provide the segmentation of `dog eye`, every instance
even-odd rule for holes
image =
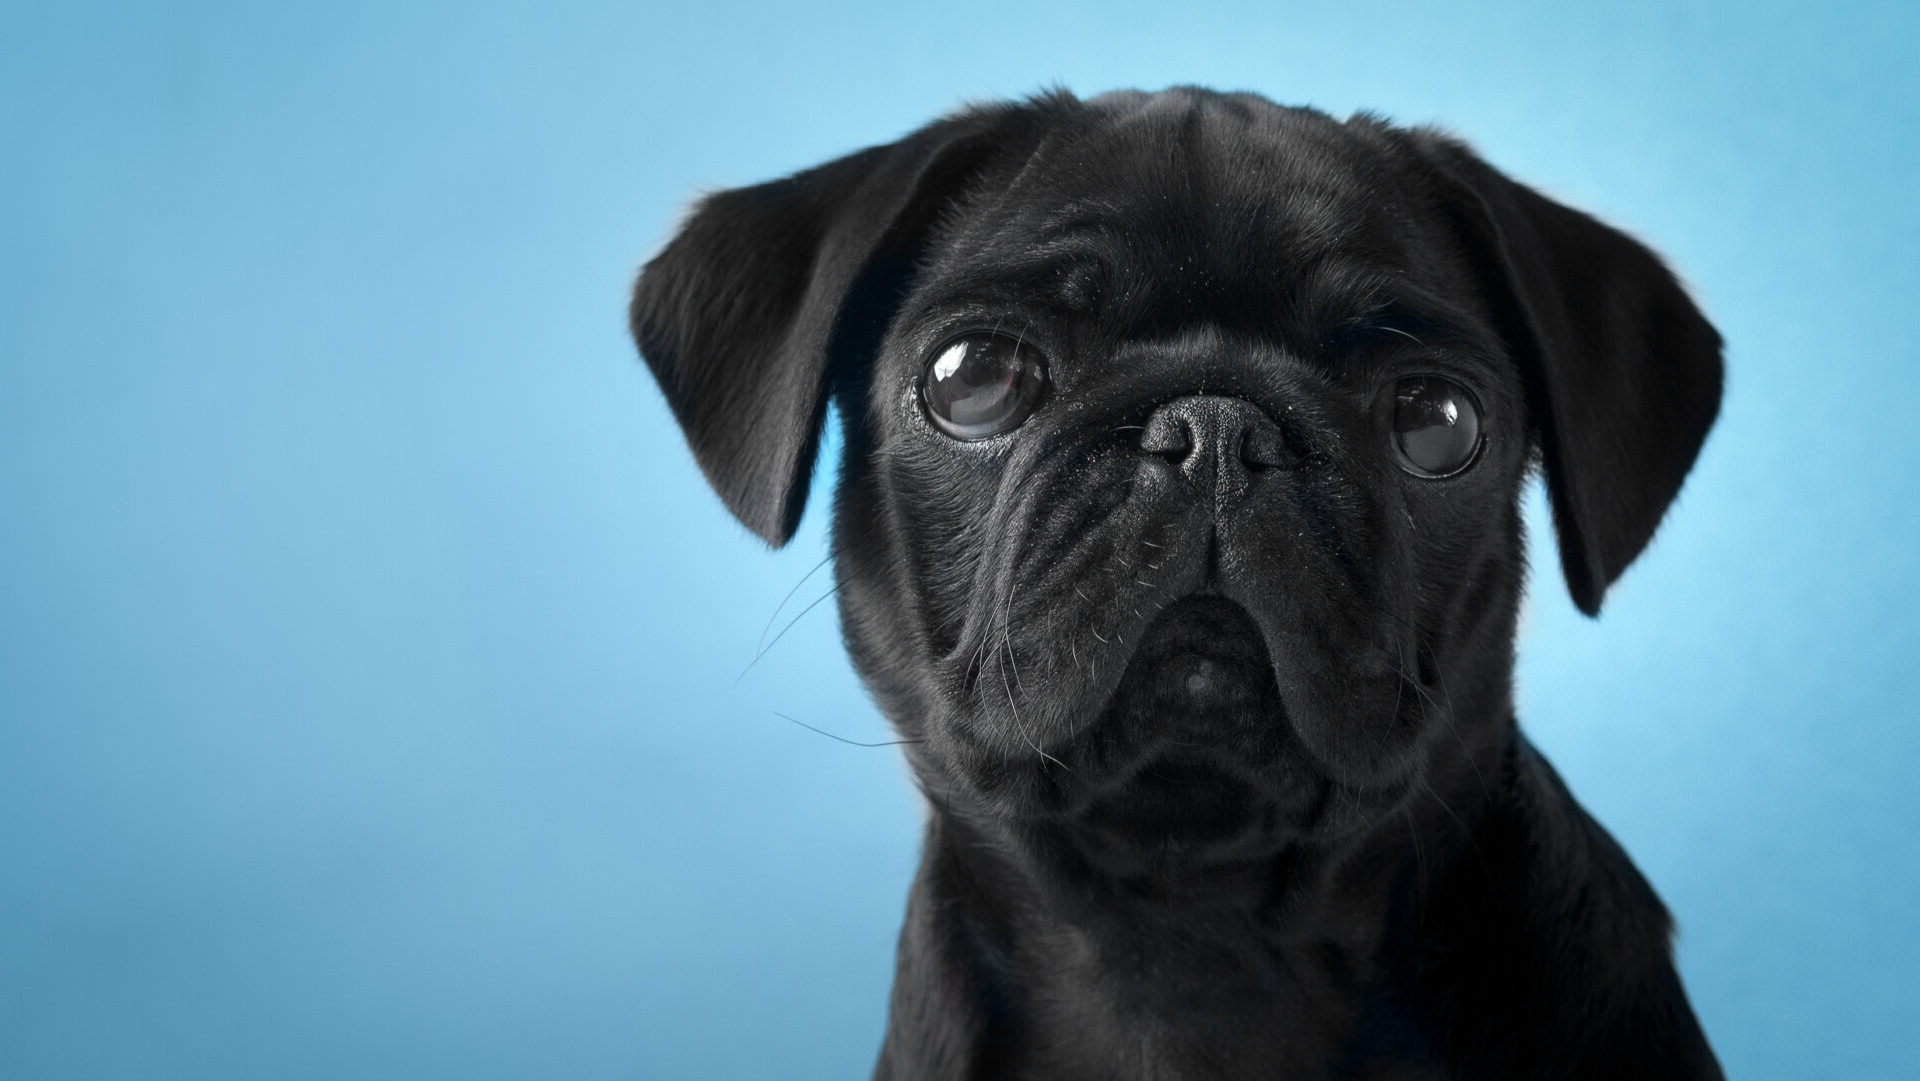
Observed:
[[[977,334],[954,340],[934,355],[923,377],[921,392],[929,415],[941,430],[953,438],[968,441],[983,439],[1018,427],[1034,410],[1048,379],[1045,360],[1037,349],[1021,341],[1001,335]]]
[[[1473,461],[1482,443],[1479,408],[1466,388],[1435,375],[1400,379],[1395,389],[1392,417],[1392,440],[1402,468],[1413,475],[1428,478],[1446,477],[1461,472]]]

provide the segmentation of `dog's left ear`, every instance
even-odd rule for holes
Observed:
[[[1411,140],[1440,177],[1441,198],[1452,212],[1493,299],[1499,328],[1521,366],[1553,511],[1564,573],[1574,601],[1586,615],[1597,615],[1606,590],[1647,544],[1691,467],[1718,411],[1722,389],[1721,338],[1655,254],[1624,234],[1546,198],[1496,172],[1460,143],[1427,131],[1415,131]]]
[[[804,507],[828,400],[835,384],[874,346],[912,270],[919,246],[941,213],[994,154],[1035,131],[1042,110],[1071,104],[1063,96],[1052,101],[976,110],[935,123],[893,144],[872,147],[787,178],[712,195],[701,202],[676,236],[640,274],[630,311],[632,332],[707,478],[736,517],[774,547],[790,540]]]

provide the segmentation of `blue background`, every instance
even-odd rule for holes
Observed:
[[[1524,724],[1669,900],[1681,927],[1678,962],[1732,1078],[1912,1078],[1920,1020],[1920,736],[1916,736],[1920,398],[1914,391],[1920,24],[1908,3],[1105,4],[1101,6],[720,3],[691,5],[7,5],[0,44],[0,1038],[5,1078],[839,1078],[865,1075],[876,1047],[921,811],[894,750],[847,747],[784,722],[776,710],[858,740],[887,735],[842,658],[831,602],[814,609],[736,684],[782,598],[824,555],[824,483],[794,545],[769,556],[708,493],[622,327],[629,278],[699,190],[763,180],[902,133],[968,99],[1193,82],[1452,127],[1513,175],[1634,231],[1671,257],[1728,338],[1731,381],[1723,419],[1663,532],[1590,624],[1567,601],[1535,494],[1534,567],[1519,678]],[[817,573],[786,604],[781,624],[827,588]]]

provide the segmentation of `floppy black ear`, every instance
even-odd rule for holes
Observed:
[[[931,125],[893,144],[873,147],[784,179],[715,194],[701,201],[675,238],[641,271],[630,310],[632,331],[705,475],[736,517],[776,547],[791,538],[804,506],[830,392],[838,374],[867,358],[852,356],[858,341],[871,348],[910,274],[917,248],[939,214],[994,152],[1031,123],[1035,106],[1009,106],[972,112]]]
[[[1718,412],[1722,388],[1721,338],[1655,254],[1629,237],[1506,178],[1454,140],[1419,131],[1414,139],[1442,176],[1442,185],[1493,296],[1502,331],[1521,366],[1553,511],[1564,572],[1574,601],[1587,615],[1597,615],[1606,590],[1647,544],[1686,476]]]

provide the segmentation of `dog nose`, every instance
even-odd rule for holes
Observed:
[[[1244,494],[1252,475],[1287,464],[1287,453],[1280,427],[1256,404],[1233,396],[1195,395],[1174,399],[1155,408],[1148,418],[1139,443],[1141,451],[1158,456],[1177,466],[1187,479],[1202,490],[1212,489],[1220,502]]]

